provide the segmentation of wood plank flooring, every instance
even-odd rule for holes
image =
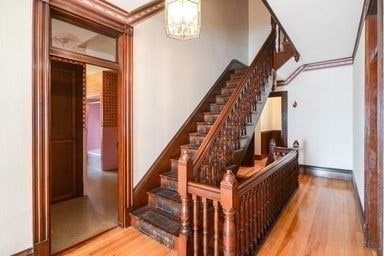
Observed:
[[[357,211],[356,202],[354,198],[352,184],[348,181],[315,177],[306,175],[300,176],[300,188],[289,204],[257,255],[263,256],[280,255],[305,256],[309,255],[318,256],[361,256],[376,255],[370,250],[364,248],[363,243],[363,235]]]
[[[373,256],[377,254],[363,247],[363,235],[358,216],[351,183],[343,180],[334,180],[303,175],[300,178],[300,187],[257,255],[262,256],[346,256]],[[178,254],[132,228],[124,230],[116,228],[62,255],[77,256],[87,255],[98,256],[128,256],[132,255],[149,256],[173,256]]]

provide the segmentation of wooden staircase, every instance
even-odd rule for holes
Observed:
[[[232,61],[206,96],[159,157],[135,189],[134,198],[134,210],[130,213],[131,225],[161,243],[178,251],[179,255],[249,255],[256,250],[265,238],[287,202],[298,187],[298,144],[293,149],[272,147],[269,164],[263,170],[247,179],[241,179],[235,176],[251,144],[254,131],[268,97],[275,84],[275,69],[297,54],[279,28],[273,23],[271,32],[250,66],[246,66],[237,61]]]
[[[131,219],[131,225],[161,243],[171,248],[176,248],[180,229],[180,217],[181,203],[180,196],[177,191],[177,177],[178,159],[170,159],[171,163],[171,170],[165,173],[160,174],[161,184],[160,186],[148,192],[148,205],[138,209],[130,213]],[[196,123],[196,131],[189,133],[189,144],[180,145],[181,151],[187,151],[192,157],[196,154],[197,150],[206,137],[209,131],[220,114],[246,72],[247,68],[243,68],[232,71],[230,78],[221,89],[219,94],[214,95],[212,104],[210,102],[210,112],[203,112],[203,120]],[[212,101],[211,97],[208,101]]]

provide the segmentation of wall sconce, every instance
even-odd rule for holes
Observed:
[[[168,37],[180,40],[186,40],[199,37],[201,25],[201,0],[165,0],[165,29]]]
[[[295,109],[298,105],[299,104],[295,101],[294,100],[293,106]]]

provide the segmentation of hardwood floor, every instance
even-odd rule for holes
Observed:
[[[295,256],[317,255],[320,256],[350,256],[377,255],[370,250],[364,249],[363,242],[363,235],[358,215],[351,182],[342,180],[330,179],[316,177],[305,175],[300,175],[300,188],[291,201],[257,255],[262,256],[280,255]]]
[[[309,255],[320,256],[373,256],[377,254],[363,247],[363,238],[362,229],[358,218],[352,185],[349,181],[320,178],[306,175],[300,175],[300,188],[291,201],[257,255],[262,256],[305,256]],[[113,256],[147,255],[155,256],[176,255],[176,253],[132,228],[124,230],[116,228],[62,255],[75,256],[87,255],[98,256]]]

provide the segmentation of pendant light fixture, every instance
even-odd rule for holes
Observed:
[[[201,0],[165,0],[165,29],[168,37],[181,40],[186,40],[199,37],[200,33],[201,21]]]

